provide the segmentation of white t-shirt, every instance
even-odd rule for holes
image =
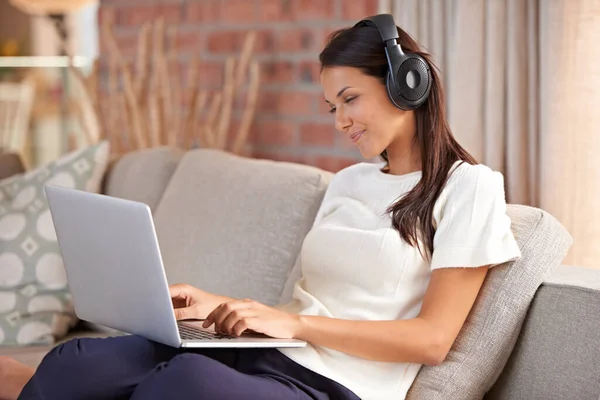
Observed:
[[[520,252],[510,228],[511,222],[506,213],[503,175],[483,165],[472,165],[457,162],[434,208],[436,230],[432,262],[426,262],[417,249],[404,242],[397,231],[393,229],[390,214],[386,213],[387,208],[416,185],[421,177],[421,171],[399,176],[387,174],[381,171],[383,164],[362,163],[351,166],[337,173],[330,183],[312,228],[304,240],[300,257],[302,277],[294,286],[292,301],[280,308],[292,313],[355,320],[387,320],[417,318],[433,269],[449,267],[477,267],[485,265],[495,265],[520,257]],[[371,361],[327,348],[310,344],[304,348],[280,349],[282,353],[303,366],[344,385],[365,400],[404,399],[422,364]]]

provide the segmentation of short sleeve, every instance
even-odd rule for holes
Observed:
[[[506,206],[503,175],[483,165],[462,164],[449,178],[446,193],[442,192],[444,198],[438,212],[434,214],[437,227],[434,239],[431,269],[458,267],[478,267],[488,265],[493,266],[519,258],[521,253],[511,230],[511,221],[506,212]]]

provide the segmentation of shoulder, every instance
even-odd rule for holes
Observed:
[[[434,215],[439,219],[445,210],[461,208],[474,210],[485,209],[495,204],[501,204],[505,203],[505,195],[504,178],[502,174],[483,164],[469,164],[465,162],[457,162],[452,168],[449,173],[450,174],[445,186],[436,204]]]
[[[447,267],[473,267],[487,265],[498,265],[521,255],[511,229],[511,221],[507,213],[507,205],[505,199],[503,174],[483,165],[471,165],[463,163],[455,167],[434,209],[434,220],[436,230],[433,245],[434,249],[431,264],[432,269]]]
[[[447,181],[444,191],[448,192],[447,195],[454,192],[460,193],[464,192],[468,193],[473,192],[484,192],[491,191],[496,192],[500,191],[504,192],[504,178],[502,174],[483,164],[472,164],[458,161],[452,168],[449,173],[450,175]]]

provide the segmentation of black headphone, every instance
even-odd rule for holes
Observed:
[[[386,86],[389,97],[394,105],[403,110],[412,110],[423,104],[428,98],[431,87],[430,65],[420,56],[413,53],[404,53],[400,45],[396,41],[399,37],[396,25],[391,14],[378,14],[359,21],[355,26],[364,25],[374,25],[378,30],[384,43],[389,69],[386,80]]]

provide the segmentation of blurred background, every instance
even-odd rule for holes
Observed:
[[[433,56],[444,77],[450,123],[457,138],[480,162],[504,173],[508,201],[542,208],[557,217],[576,239],[565,263],[600,269],[600,208],[595,205],[600,192],[600,111],[600,4],[598,0],[81,0],[0,0],[0,151],[19,154],[28,169],[42,166],[73,150],[107,139],[115,158],[137,149],[169,145],[186,148],[212,147],[250,157],[299,162],[335,172],[361,160],[359,153],[334,129],[333,118],[327,112],[319,82],[318,55],[331,31],[352,25],[360,18],[382,12],[393,13],[398,25],[418,40]]]

